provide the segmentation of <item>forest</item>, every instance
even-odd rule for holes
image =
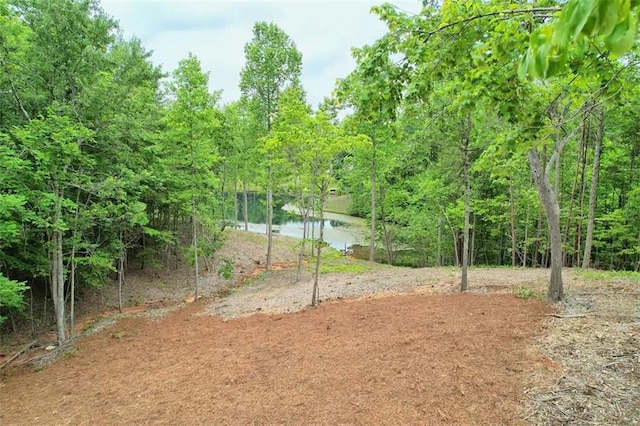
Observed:
[[[151,53],[136,39],[125,39],[119,26],[94,0],[0,0],[0,320],[24,312],[25,294],[36,287],[49,294],[54,304],[58,339],[63,342],[73,328],[75,291],[83,286],[122,285],[128,267],[162,266],[170,252],[192,265],[197,299],[199,272],[224,241],[226,227],[240,227],[248,191],[266,193],[266,218],[272,217],[274,194],[292,199],[303,217],[321,216],[331,188],[350,196],[350,214],[365,218],[371,229],[370,259],[419,267],[454,265],[463,268],[462,291],[466,288],[466,267],[477,265],[552,268],[548,301],[563,300],[562,267],[640,270],[640,142],[637,30],[637,0],[423,1],[422,12],[414,16],[386,3],[371,10],[389,27],[385,35],[370,45],[353,47],[357,68],[340,80],[319,106],[308,105],[300,79],[303,57],[292,39],[274,23],[257,22],[245,47],[245,65],[240,76],[241,99],[223,106],[198,58],[189,53],[169,74],[151,61]],[[311,242],[319,266],[323,230]],[[271,261],[271,243],[265,247],[267,270]]]

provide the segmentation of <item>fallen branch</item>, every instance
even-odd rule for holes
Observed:
[[[34,340],[15,354],[8,360],[1,365],[0,364],[0,369],[4,368],[23,353],[29,349],[34,345],[36,344],[37,340]]]

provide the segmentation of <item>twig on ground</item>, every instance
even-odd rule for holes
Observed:
[[[586,317],[588,314],[592,313],[590,310],[589,312],[573,314],[559,314],[555,313],[549,314],[547,315],[550,316],[563,319],[576,318]]]
[[[0,369],[4,368],[23,353],[32,347],[37,341],[38,340],[34,340],[24,347],[19,351],[15,354],[8,360],[1,365],[0,364]]]

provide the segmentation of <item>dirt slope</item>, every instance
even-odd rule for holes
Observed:
[[[460,273],[456,268],[405,269],[329,257],[320,278],[321,307],[307,310],[312,286],[311,264],[306,266],[298,283],[292,269],[263,272],[265,236],[233,231],[211,272],[203,271],[202,293],[210,297],[187,306],[182,301],[192,292],[192,281],[186,269],[137,271],[128,276],[124,294],[131,313],[93,322],[100,309],[112,310],[117,299],[113,287],[103,288],[85,299],[87,320],[81,326],[100,331],[57,353],[64,356],[46,368],[33,363],[3,370],[0,379],[0,424],[413,424],[565,424],[640,425],[640,302],[637,277],[604,272],[564,269],[566,302],[555,307],[554,316],[536,299],[544,294],[549,272],[544,269],[478,268],[470,269],[470,294],[457,295]],[[279,266],[292,265],[296,257],[295,241],[276,235],[275,260]],[[223,258],[234,264],[234,279],[224,281],[216,272]],[[0,363],[9,358],[17,349],[1,348]],[[44,351],[41,347],[26,355],[40,357]],[[526,301],[513,296],[514,292],[532,298]]]
[[[116,327],[92,336],[79,343],[76,352],[41,371],[15,371],[0,391],[1,425],[26,424],[436,424],[519,424],[519,402],[526,372],[540,361],[527,350],[528,344],[540,331],[547,309],[541,302],[520,300],[511,295],[405,295],[366,300],[327,303],[317,309],[285,315],[257,315],[227,321],[202,314],[202,303],[173,313],[158,322],[147,318],[130,318],[119,321]]]

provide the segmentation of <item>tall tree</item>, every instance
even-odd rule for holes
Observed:
[[[253,40],[245,45],[245,56],[246,62],[241,74],[240,88],[243,94],[252,101],[251,103],[259,120],[260,130],[258,137],[264,136],[271,130],[280,94],[286,87],[299,85],[302,63],[302,56],[292,39],[274,23],[258,22],[253,26]],[[272,254],[272,169],[267,165],[267,228],[268,242],[266,266],[267,270],[271,270]]]
[[[217,149],[213,136],[214,130],[220,125],[214,114],[214,107],[218,94],[211,95],[208,90],[208,74],[203,72],[199,60],[190,53],[187,58],[181,61],[172,75],[173,79],[167,86],[172,97],[167,113],[168,138],[166,142],[166,153],[170,162],[170,166],[174,173],[175,184],[179,190],[176,201],[178,208],[188,210],[190,215],[195,284],[195,298],[198,298],[199,286],[199,230],[206,215],[202,215],[202,209],[209,209],[212,204],[212,196],[215,192],[216,180],[212,170],[214,164],[217,160]]]

